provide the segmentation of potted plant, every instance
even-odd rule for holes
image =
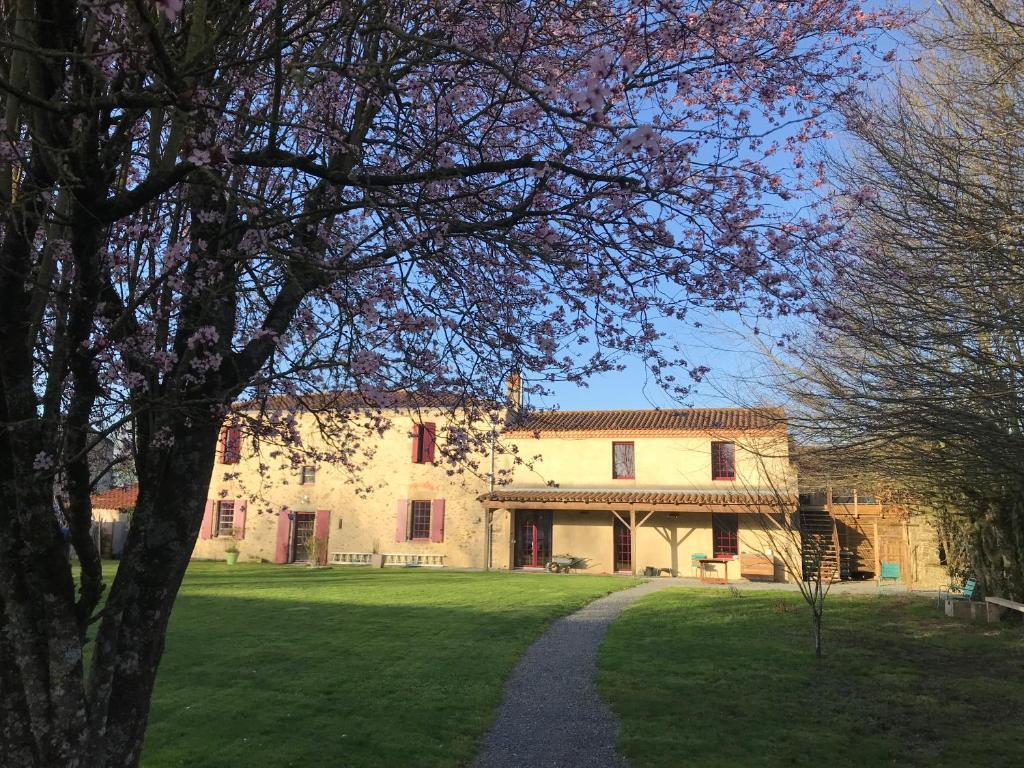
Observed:
[[[225,548],[225,557],[227,564],[232,565],[236,564],[239,556],[239,550],[237,536],[233,528],[228,538],[226,547]]]
[[[320,567],[326,563],[327,545],[328,543],[326,537],[311,536],[305,541],[305,546],[309,567]]]
[[[371,568],[383,568],[384,556],[380,551],[379,540],[376,538],[373,542],[373,546],[370,561]]]

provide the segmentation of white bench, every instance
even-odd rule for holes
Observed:
[[[1024,613],[1024,604],[1012,601],[1004,598],[994,597],[985,597],[988,622],[997,622],[1006,610],[1013,610],[1019,612]]]
[[[330,564],[349,565],[370,565],[371,553],[332,552],[329,560]]]
[[[383,566],[420,567],[444,567],[444,555],[430,554],[383,553]],[[371,565],[371,553],[353,552],[331,552],[329,560],[330,564],[345,565]]]
[[[390,566],[423,567],[444,567],[444,555],[430,554],[413,554],[391,553],[384,553],[383,558],[383,566]]]

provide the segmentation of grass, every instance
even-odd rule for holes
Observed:
[[[744,591],[737,598],[724,591],[672,590],[645,597],[624,612],[611,628],[599,656],[598,689],[622,719],[619,747],[636,768],[683,765],[709,758],[721,765],[865,767],[870,766],[1020,766],[1024,715],[1024,635],[1019,627],[991,628],[944,619],[931,601],[907,596],[831,597],[826,604],[823,659],[814,659],[810,617],[798,594]]]
[[[157,683],[142,764],[146,768],[237,765],[282,766],[456,766],[469,764],[500,703],[503,683],[520,655],[553,619],[632,582],[621,578],[351,569],[312,569],[196,562],[190,566],[173,614]]]

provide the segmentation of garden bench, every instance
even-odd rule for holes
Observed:
[[[1024,613],[1024,603],[1019,603],[1008,599],[996,597],[985,597],[987,617],[988,622],[997,622],[1006,610],[1012,610]]]

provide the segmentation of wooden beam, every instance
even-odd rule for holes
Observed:
[[[655,514],[653,510],[649,511],[637,525],[638,528],[643,526],[648,519]]]
[[[610,510],[614,517],[618,519],[623,525],[628,527],[629,523],[620,515],[618,513],[615,509]]]
[[[483,504],[506,510],[524,509],[541,510],[549,509],[556,510],[572,510],[588,512],[618,511],[624,513],[629,511],[631,505],[627,503],[616,503],[612,504],[599,502],[588,503],[584,502],[508,501],[484,501]],[[644,508],[653,512],[707,513],[712,512],[728,512],[742,514],[754,514],[773,513],[776,508],[771,504],[761,506],[750,504],[737,504],[721,503],[719,504],[643,504]]]

